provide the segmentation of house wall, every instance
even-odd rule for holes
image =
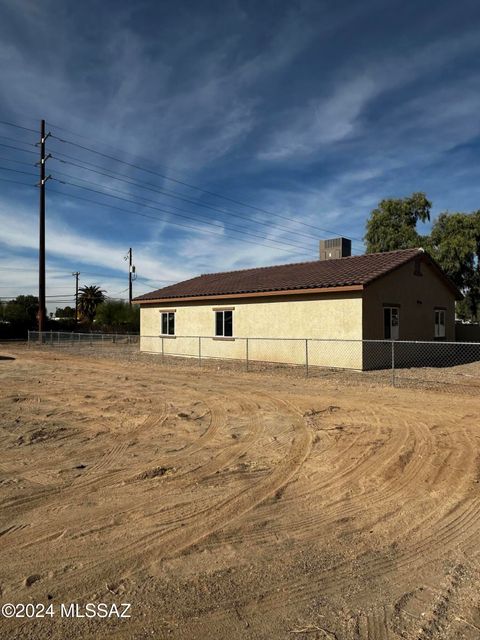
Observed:
[[[415,275],[415,262],[411,261],[368,285],[364,291],[363,320],[363,339],[384,339],[383,306],[400,306],[399,340],[434,341],[434,308],[442,308],[446,309],[446,332],[445,341],[455,341],[455,297],[434,269],[423,258],[420,262],[420,275]]]
[[[200,303],[188,302],[157,305],[144,305],[141,309],[141,350],[161,353],[163,344],[160,335],[160,311],[165,310],[176,310],[176,338],[163,338],[164,354],[198,356],[199,350],[198,336],[208,337],[201,341],[201,356],[206,357],[245,359],[247,349],[245,338],[249,338],[248,351],[250,360],[305,364],[305,338],[362,340],[362,291],[345,293],[296,296],[260,297],[249,299],[235,299]],[[361,343],[322,343],[310,342],[309,347],[309,365],[357,368],[362,368],[362,354]],[[234,339],[215,339],[215,309],[234,308]],[[278,342],[267,338],[282,338]]]
[[[420,275],[416,275],[415,261],[408,263],[368,285],[364,291],[363,320],[363,336],[365,340],[384,340],[384,306],[399,306],[399,341],[434,341],[434,309],[443,307],[446,312],[446,337],[435,341],[455,341],[455,296],[433,268],[427,264],[425,260],[420,260]],[[393,359],[396,367],[431,366],[445,366],[452,363],[451,353],[444,348],[406,344],[396,345],[392,357],[392,345],[388,343],[365,342],[363,346],[363,366],[365,370],[391,368]]]

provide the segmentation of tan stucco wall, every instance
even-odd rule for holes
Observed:
[[[445,340],[455,340],[455,297],[432,267],[421,261],[421,276],[414,275],[415,267],[413,260],[367,286],[364,291],[363,320],[363,339],[384,339],[383,310],[384,305],[400,305],[399,340],[434,340],[434,308],[446,308],[446,335]]]
[[[236,358],[244,359],[246,354],[245,338],[249,338],[249,359],[254,360],[301,364],[305,363],[305,342],[288,338],[302,339],[309,338],[360,340],[362,336],[362,297],[360,292],[356,292],[311,296],[290,296],[246,299],[234,299],[217,303],[209,301],[202,304],[185,302],[159,306],[144,306],[141,310],[141,350],[153,352],[162,352],[162,341],[160,337],[160,312],[167,309],[176,310],[176,338],[163,338],[164,354],[170,354],[198,356],[199,349],[198,340],[183,336],[204,336],[209,338],[202,341],[201,347],[202,357]],[[342,344],[340,349],[336,343],[313,343],[309,343],[309,364],[314,365],[361,368],[361,343]],[[234,307],[234,340],[214,340],[215,322],[214,309],[229,308]],[[282,338],[282,341],[266,340],[253,340],[253,338]]]

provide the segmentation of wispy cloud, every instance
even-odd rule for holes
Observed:
[[[480,52],[479,31],[468,31],[462,38],[451,37],[423,45],[416,50],[402,56],[395,54],[379,60],[362,59],[349,63],[335,79],[331,80],[330,91],[308,101],[306,105],[286,112],[277,131],[273,132],[259,151],[259,158],[266,161],[275,160],[289,161],[310,159],[323,148],[359,135],[365,136],[368,132],[367,123],[361,119],[370,104],[381,96],[405,87],[413,87],[414,83],[422,80],[428,82],[429,75],[437,73],[447,64],[453,65],[458,57]],[[453,110],[463,117],[472,116],[477,105],[472,103],[468,95],[452,101],[453,95],[438,103],[436,92],[450,93],[449,89],[429,89],[426,97],[414,92],[416,104],[421,108],[399,121],[411,127],[427,127],[438,131],[439,122],[428,122],[426,117],[430,111],[427,102],[437,107],[441,104],[448,111]],[[402,97],[402,103],[413,105],[407,88],[407,94]],[[394,111],[403,108],[395,104]]]

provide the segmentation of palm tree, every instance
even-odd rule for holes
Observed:
[[[95,317],[97,306],[105,300],[105,291],[100,289],[99,287],[95,285],[81,287],[79,290],[78,306],[80,315],[91,323]]]

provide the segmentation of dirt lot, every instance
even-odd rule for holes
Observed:
[[[55,616],[32,620],[0,618],[0,638],[55,639],[281,639],[480,639],[480,397],[373,386],[348,386],[321,379],[293,379],[289,376],[175,368],[153,362],[98,358],[11,346],[0,349],[0,583],[1,603],[52,603]],[[68,618],[60,616],[60,603],[90,603],[131,603],[130,619]]]

